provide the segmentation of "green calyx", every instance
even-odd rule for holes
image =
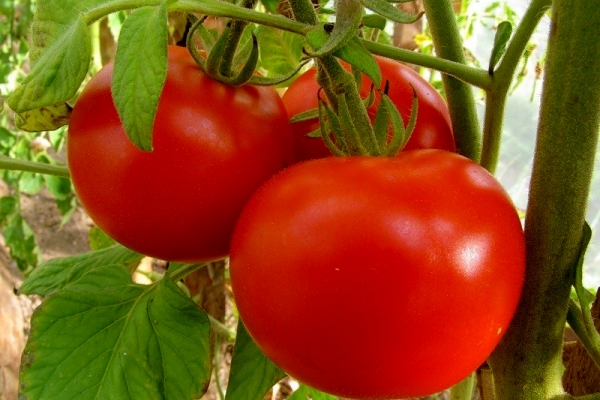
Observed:
[[[207,18],[198,19],[190,14],[193,23],[186,38],[186,46],[201,69],[212,78],[231,86],[241,86],[247,84],[262,86],[267,86],[279,84],[291,78],[303,67],[304,63],[287,75],[267,78],[256,75],[255,71],[259,60],[259,48],[257,38],[248,23],[244,21],[230,20],[219,37],[215,37],[203,24]],[[199,39],[204,50],[202,54],[196,47],[194,37]],[[245,32],[250,29],[250,36]]]
[[[414,128],[418,106],[416,92],[414,92],[412,108],[409,123],[405,126],[398,110],[391,100],[388,95],[389,85],[383,90],[378,89],[380,101],[372,123],[367,110],[372,105],[375,99],[375,90],[374,85],[367,99],[362,99],[359,94],[357,80],[360,74],[350,73],[340,66],[334,57],[319,59],[319,70],[316,78],[322,87],[318,96],[318,110],[312,110],[296,117],[292,122],[298,122],[315,116],[316,111],[319,117],[320,127],[318,131],[308,133],[312,137],[321,137],[332,153],[337,156],[395,156],[400,152],[408,140]],[[327,101],[320,95],[325,92]]]

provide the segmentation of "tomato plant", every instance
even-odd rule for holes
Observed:
[[[170,47],[168,53],[168,71],[165,85],[161,95],[153,130],[153,152],[144,152],[134,146],[126,136],[111,96],[112,64],[105,67],[86,86],[76,104],[70,120],[68,138],[68,162],[75,190],[83,206],[97,225],[118,242],[139,252],[162,259],[195,262],[221,258],[227,255],[233,225],[244,204],[257,186],[283,167],[287,159],[291,137],[285,109],[276,91],[271,87],[230,87],[208,77],[198,67],[186,48]]]
[[[291,375],[322,390],[351,397],[403,397],[432,393],[461,379],[486,359],[492,374],[478,374],[480,397],[507,400],[593,399],[599,395],[574,393],[592,368],[573,370],[584,363],[562,343],[567,321],[594,362],[600,366],[600,343],[581,278],[589,232],[585,219],[600,124],[600,76],[594,66],[600,62],[600,8],[591,0],[530,0],[518,23],[485,21],[495,36],[482,35],[476,54],[486,46],[490,64],[472,63],[457,25],[474,19],[460,14],[451,0],[423,0],[427,30],[419,41],[434,49],[423,52],[398,49],[379,40],[384,23],[413,23],[421,17],[381,0],[310,1],[256,2],[117,0],[96,2],[36,0],[30,39],[29,73],[8,75],[10,84],[20,82],[11,94],[2,92],[16,125],[32,131],[52,130],[71,121],[70,165],[57,165],[49,159],[19,160],[17,150],[0,157],[0,169],[73,178],[83,202],[100,225],[130,247],[161,258],[198,261],[224,256],[235,219],[230,270],[238,308],[248,328],[240,322],[237,333],[218,321],[222,303],[208,307],[212,320],[180,286],[181,280],[205,264],[173,263],[149,285],[134,285],[131,274],[143,256],[119,245],[45,263],[32,271],[18,291],[46,297],[34,314],[20,369],[19,396],[34,400],[92,397],[99,399],[125,398],[198,399],[212,386],[227,400],[259,400],[284,374],[260,349]],[[270,179],[283,165],[294,140],[282,102],[271,89],[248,88],[244,82],[271,86],[286,81],[311,57],[329,78],[321,80],[335,108],[326,110],[331,131],[344,140],[338,155],[395,155],[404,138],[395,134],[386,148],[387,118],[397,127],[401,118],[387,103],[373,129],[360,91],[338,56],[373,76],[372,54],[440,71],[457,153],[418,149],[389,158],[327,157],[293,166]],[[524,234],[511,202],[492,176],[499,162],[507,99],[526,70],[544,79],[535,148],[525,147],[534,160],[529,187]],[[69,104],[87,75],[99,36],[110,49],[119,24],[116,63],[99,74],[85,91],[71,116]],[[159,102],[167,69],[166,42],[178,42],[186,29],[185,42],[201,69],[238,89],[211,82],[182,51],[170,49],[168,80]],[[220,354],[236,337],[226,394],[221,392],[225,382],[209,385],[211,377],[220,377]],[[543,18],[550,22],[547,46],[528,43]],[[472,398],[473,375],[451,390],[451,398]],[[224,262],[203,271],[213,282],[225,281]],[[305,386],[290,396],[328,398]],[[421,103],[416,124],[434,120]],[[473,88],[486,104],[482,124]],[[9,199],[0,204],[6,213],[17,209],[19,203]],[[547,48],[535,67],[527,54]],[[9,146],[14,139],[0,132],[0,145]],[[125,138],[121,124],[134,144],[153,153],[142,153]],[[28,18],[13,6],[13,21]],[[390,98],[401,87],[390,79]],[[6,48],[28,47],[11,39]],[[434,97],[422,94],[414,83],[420,101]],[[573,285],[579,301],[569,297]]]
[[[265,354],[284,370],[301,381],[326,392],[350,398],[405,398],[431,394],[457,383],[484,362],[506,330],[517,305],[524,277],[524,242],[521,224],[510,198],[493,176],[473,162],[454,153],[438,150],[420,150],[405,153],[393,158],[327,158],[298,164],[278,174],[258,190],[246,206],[234,230],[230,264],[234,295],[242,319],[252,337]]]
[[[418,111],[416,125],[411,137],[404,149],[409,150],[434,148],[455,151],[455,146],[451,122],[447,106],[439,93],[422,77],[408,66],[386,58],[376,56],[383,78],[381,90],[385,89],[386,79],[389,83],[389,96],[400,112],[406,125],[409,121],[411,113],[414,87],[418,97]],[[305,72],[293,82],[283,95],[283,101],[290,117],[318,106],[317,94],[320,87],[315,78],[318,71],[314,68]],[[332,155],[321,139],[307,136],[307,134],[319,128],[318,118],[292,124],[295,146],[295,156],[297,161],[326,157]],[[369,94],[372,84],[371,80],[363,75],[360,90],[362,97],[366,98]],[[368,111],[372,121],[379,103],[379,93]]]

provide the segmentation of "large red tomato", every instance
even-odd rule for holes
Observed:
[[[387,79],[390,85],[389,96],[400,112],[406,125],[410,118],[412,106],[414,88],[418,97],[418,109],[416,126],[404,150],[427,149],[441,149],[455,152],[455,146],[451,122],[448,109],[444,100],[434,88],[416,72],[410,68],[393,60],[376,56],[383,77],[382,90]],[[316,69],[310,69],[295,80],[283,95],[283,101],[290,117],[318,106],[317,94],[320,87],[315,79],[316,75]],[[318,119],[293,123],[296,161],[300,161],[331,156],[330,152],[320,138],[311,138],[306,135],[319,127]],[[370,91],[372,83],[367,77],[363,75],[361,90],[361,94],[365,99]],[[379,93],[377,99],[368,111],[373,120],[379,101]]]
[[[279,96],[273,88],[248,86],[230,87],[210,78],[201,71],[185,48],[170,47],[168,51],[168,69],[166,81],[160,100],[153,130],[154,152],[144,152],[135,147],[127,138],[114,106],[110,88],[113,66],[108,65],[95,75],[83,91],[75,106],[70,120],[68,136],[68,162],[74,187],[80,201],[95,223],[116,241],[141,253],[168,260],[198,262],[221,258],[228,254],[230,238],[235,221],[252,192],[264,181],[283,168],[288,158],[292,140],[286,112]]]
[[[250,334],[266,355],[291,376],[322,391],[349,398],[410,398],[432,394],[459,382],[486,360],[508,327],[517,305],[524,277],[524,238],[519,218],[509,197],[493,176],[473,162],[454,153],[438,150],[420,150],[403,153],[393,158],[331,157],[297,164],[278,174],[256,191],[240,216],[232,240],[230,270],[234,296],[241,316]]]

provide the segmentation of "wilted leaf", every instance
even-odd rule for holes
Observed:
[[[55,130],[63,126],[68,124],[72,108],[65,103],[61,103],[56,105],[46,106],[33,110],[31,110],[16,114],[15,125],[22,130],[31,132],[50,131]]]

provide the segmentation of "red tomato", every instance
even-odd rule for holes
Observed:
[[[198,67],[185,48],[170,47],[168,51],[168,73],[160,100],[153,130],[154,152],[144,152],[135,147],[127,138],[114,106],[110,89],[113,64],[105,66],[86,86],[75,106],[70,120],[68,138],[68,162],[74,187],[81,203],[95,223],[116,241],[143,254],[174,261],[198,262],[221,258],[228,254],[230,238],[235,221],[252,192],[262,183],[282,168],[287,160],[292,140],[286,112],[279,96],[273,88],[248,86],[230,87],[208,77]]]
[[[278,174],[256,191],[240,216],[232,239],[230,270],[234,296],[240,315],[250,334],[266,355],[285,371],[302,382],[328,393],[349,398],[411,398],[432,394],[459,382],[486,360],[508,327],[518,302],[524,277],[524,237],[518,215],[509,197],[493,176],[473,162],[454,153],[438,150],[420,150],[403,153],[394,158],[332,157],[297,164]]]
[[[418,99],[418,110],[416,126],[404,150],[427,149],[441,149],[455,152],[455,146],[451,122],[447,105],[441,96],[431,85],[412,69],[393,60],[376,56],[383,77],[382,90],[387,79],[390,84],[389,97],[398,109],[406,125],[410,119],[413,96],[413,86],[417,93]],[[283,101],[290,117],[318,106],[317,94],[320,87],[315,79],[316,75],[316,69],[311,69],[303,74],[291,84],[283,96]],[[321,138],[312,138],[305,136],[319,127],[318,119],[291,124],[294,133],[296,161],[300,161],[331,156],[330,152]],[[365,99],[369,94],[372,83],[367,77],[363,75],[361,90],[361,94]],[[377,99],[368,111],[373,121],[379,101],[379,93]]]

